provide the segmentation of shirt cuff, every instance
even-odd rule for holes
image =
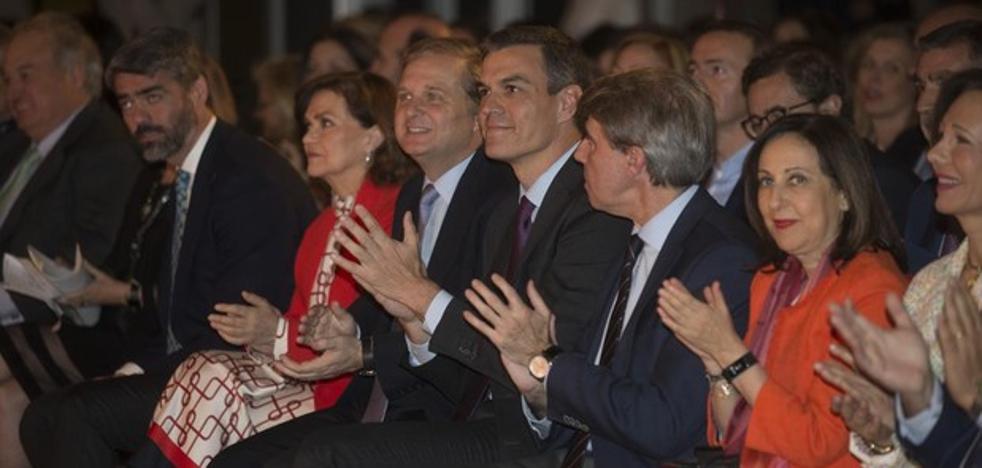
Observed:
[[[919,446],[925,441],[939,419],[942,411],[943,403],[943,391],[939,381],[935,378],[933,382],[932,396],[928,408],[909,418],[904,412],[899,395],[895,397],[895,402],[897,418],[899,423],[898,428],[899,433],[914,445]]]
[[[421,344],[417,344],[413,342],[406,335],[405,339],[409,352],[409,362],[412,367],[418,367],[424,365],[436,357],[436,354],[429,350],[429,340]]]
[[[440,290],[430,303],[426,311],[422,325],[425,332],[432,335],[442,319],[448,306],[453,301],[453,296],[444,290]]]
[[[546,416],[540,419],[534,415],[524,396],[521,399],[523,412],[531,428],[538,436],[540,440],[547,439],[551,431],[552,422]]]
[[[279,360],[283,355],[287,354],[289,347],[289,340],[288,323],[284,318],[280,317],[277,323],[273,348],[273,360]]]
[[[140,375],[144,374],[144,370],[138,365],[134,362],[130,361],[125,363],[112,374],[116,377],[129,376],[136,375]]]

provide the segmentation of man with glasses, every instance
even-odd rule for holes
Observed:
[[[819,50],[806,46],[794,44],[779,46],[765,52],[750,62],[742,76],[742,87],[747,99],[748,116],[741,124],[748,137],[755,139],[765,132],[769,126],[787,114],[798,113],[815,113],[840,116],[849,105],[845,100],[845,82],[832,60]],[[902,228],[905,224],[910,195],[916,187],[918,181],[911,171],[892,159],[884,157],[873,145],[868,145],[868,153],[876,182],[890,209],[892,217],[898,227]]]

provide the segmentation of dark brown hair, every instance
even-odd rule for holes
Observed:
[[[844,119],[837,117],[813,114],[793,114],[778,120],[759,138],[748,154],[743,169],[745,180],[745,203],[749,221],[763,243],[762,265],[782,266],[787,254],[779,249],[775,241],[767,229],[758,205],[759,182],[757,176],[762,151],[773,139],[786,134],[794,134],[810,144],[818,153],[820,169],[846,197],[849,208],[844,214],[838,235],[830,251],[830,260],[837,269],[863,250],[885,250],[893,256],[898,265],[905,265],[903,245],[897,229],[889,215],[889,210],[877,187],[863,141]]]
[[[344,99],[349,113],[366,129],[377,125],[385,140],[373,153],[374,161],[369,170],[368,175],[374,183],[381,185],[399,184],[413,174],[416,169],[413,163],[404,154],[396,141],[394,130],[394,111],[396,99],[395,89],[389,81],[375,74],[366,72],[343,72],[319,76],[303,84],[297,92],[295,102],[295,117],[302,132],[307,127],[304,121],[304,116],[311,101],[317,93],[331,91]]]

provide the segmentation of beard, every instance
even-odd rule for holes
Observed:
[[[194,115],[190,106],[184,106],[177,114],[173,120],[168,126],[145,124],[140,125],[135,132],[138,141],[142,136],[155,133],[160,135],[159,139],[155,141],[142,142],[143,156],[147,162],[158,162],[170,158],[182,148],[195,123]]]

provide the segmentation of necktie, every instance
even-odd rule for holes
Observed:
[[[191,173],[179,169],[174,186],[175,198],[175,215],[171,247],[171,288],[170,295],[173,302],[173,292],[175,288],[176,274],[183,234],[186,222],[191,178]],[[177,340],[172,328],[173,303],[171,302],[168,312],[167,329],[167,351],[170,353],[182,348]]]
[[[418,214],[417,231],[419,235],[421,256],[427,264],[433,247],[426,235],[426,227],[431,217],[434,204],[439,197],[439,194],[432,183],[426,183],[422,191]],[[386,414],[388,401],[381,386],[377,376],[373,380],[373,385],[366,408],[361,420],[363,423],[382,422]],[[393,329],[398,329],[398,325],[393,322]]]
[[[417,230],[420,244],[420,254],[425,264],[428,264],[430,258],[435,244],[435,236],[439,233],[427,233],[427,226],[432,214],[434,205],[439,198],[439,193],[435,188],[433,184],[427,183],[423,189],[419,205]]]
[[[526,197],[522,195],[515,219],[515,229],[509,263],[507,269],[507,275],[509,282],[514,283],[515,276],[522,253],[527,243],[532,223],[532,215],[536,206]],[[487,376],[481,375],[469,384],[454,412],[453,417],[454,421],[467,421],[484,399],[488,389],[489,380]]]
[[[19,195],[38,167],[43,158],[37,146],[32,144],[17,165],[5,184],[0,189],[0,225],[4,221],[10,210],[13,206]]]
[[[526,197],[522,195],[515,219],[515,229],[510,258],[507,271],[507,276],[509,280],[513,280],[520,260],[528,239],[531,230],[532,220],[532,214],[537,206]]]
[[[607,328],[600,347],[600,357],[599,362],[601,366],[607,366],[612,358],[621,334],[621,330],[623,326],[624,316],[630,292],[634,267],[644,244],[638,235],[633,235],[622,267],[620,271],[617,293],[611,312]],[[583,457],[590,439],[589,433],[584,431],[577,431],[574,437],[573,442],[561,465],[562,468],[577,468],[581,466]]]

